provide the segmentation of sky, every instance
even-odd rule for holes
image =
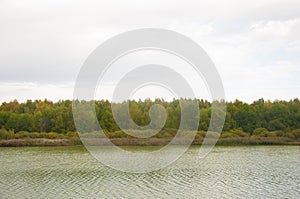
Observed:
[[[222,1],[212,0],[208,1],[190,0],[181,1],[175,0],[149,0],[142,1],[138,0],[82,1],[74,0],[46,1],[28,0],[24,1],[10,0],[0,0],[0,102],[13,100],[24,101],[28,99],[47,99],[55,101],[62,99],[72,99],[76,79],[81,67],[91,52],[107,39],[124,32],[140,28],[160,28],[172,30],[185,35],[195,41],[204,49],[215,64],[222,79],[227,102],[237,99],[247,102],[252,102],[260,98],[275,100],[288,100],[300,97],[300,0],[256,0],[252,1],[226,0]],[[139,97],[163,97],[166,92],[161,89],[146,88],[137,92],[134,96]],[[108,80],[96,96],[100,98],[109,98],[114,88],[114,82]],[[199,94],[198,98],[207,98],[206,94]],[[186,77],[193,77],[192,73],[187,72]],[[199,85],[199,90],[204,93],[203,88]]]

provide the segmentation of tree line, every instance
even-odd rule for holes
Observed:
[[[278,135],[288,133],[296,129],[300,129],[300,101],[298,98],[288,101],[276,101],[272,102],[268,100],[260,99],[250,104],[237,100],[226,103],[226,117],[223,132],[228,132],[237,130],[242,131],[250,135],[261,133],[268,131],[277,132]],[[28,100],[20,104],[16,99],[14,101],[2,103],[0,107],[0,128],[9,131],[14,131],[14,133],[29,132],[55,132],[61,134],[65,134],[76,131],[72,113],[72,100],[63,100],[56,102],[52,102],[48,100]],[[160,104],[166,109],[167,116],[164,129],[178,129],[181,117],[181,110],[179,100],[175,99],[172,101],[165,101],[161,99],[150,100],[150,99],[136,101],[132,100],[128,101],[130,116],[135,123],[140,126],[144,126],[150,123],[149,111],[151,106],[155,104]],[[120,130],[114,119],[111,109],[111,103],[107,100],[95,100],[95,105],[96,115],[102,129],[108,132],[116,132]],[[200,112],[200,120],[198,126],[198,131],[207,131],[209,126],[210,120],[212,103],[205,100],[197,100]]]

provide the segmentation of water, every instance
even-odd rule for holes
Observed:
[[[179,160],[165,169],[145,174],[133,174],[116,171],[100,164],[81,146],[74,147],[35,147],[13,148],[0,148],[0,198],[300,198],[300,146],[265,146],[243,147],[216,147],[203,161],[195,158],[197,151],[194,146]],[[148,150],[149,147],[136,147],[128,149],[141,150]]]

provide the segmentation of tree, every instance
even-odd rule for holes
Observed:
[[[6,127],[5,126],[10,117],[10,114],[12,113],[4,111],[0,111],[0,128]]]
[[[33,131],[35,130],[34,125],[33,119],[32,115],[28,114],[18,114],[14,113],[12,114],[11,114],[9,119],[8,120],[6,124],[6,128],[8,129],[12,129],[16,132],[23,131]]]

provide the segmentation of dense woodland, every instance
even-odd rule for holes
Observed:
[[[226,121],[223,129],[223,133],[237,131],[243,132],[249,135],[262,134],[267,135],[272,132],[279,136],[283,136],[287,134],[298,139],[299,134],[290,134],[293,130],[300,129],[300,102],[298,98],[288,101],[266,101],[260,99],[250,104],[238,100],[227,103]],[[72,110],[72,101],[68,100],[53,102],[46,100],[29,100],[24,103],[20,103],[16,100],[9,102],[4,102],[0,107],[0,124],[1,132],[9,132],[17,135],[18,133],[31,132],[41,133],[48,132],[55,132],[59,134],[65,134],[76,131],[73,119]],[[180,122],[180,107],[179,100],[167,101],[157,99],[153,101],[149,100],[141,101],[130,101],[130,113],[133,120],[137,124],[142,126],[149,124],[150,120],[148,111],[153,104],[161,104],[166,108],[167,118],[164,129],[177,129]],[[111,103],[106,100],[95,101],[97,118],[102,128],[109,132],[116,132],[120,131],[112,116],[111,107]],[[200,111],[200,119],[198,131],[207,131],[210,122],[211,106],[210,102],[203,100],[198,100]]]

